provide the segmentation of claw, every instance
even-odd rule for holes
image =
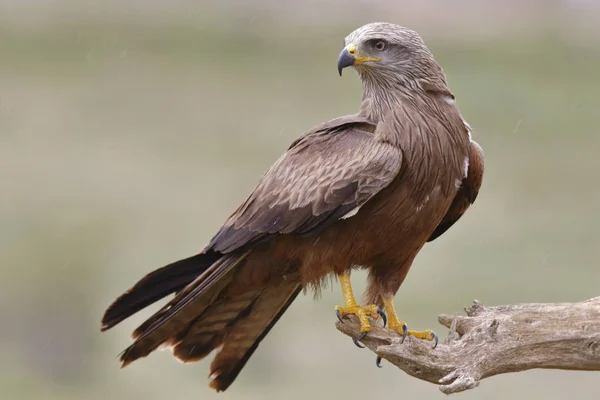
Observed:
[[[336,309],[336,315],[338,319],[342,324],[343,322],[340,311],[338,310],[340,309]]]
[[[352,339],[354,343],[357,347],[361,348],[365,348],[365,346],[360,344],[359,341],[363,340],[367,335],[367,333],[366,331],[362,333],[357,337]]]
[[[378,315],[379,314],[383,321],[383,327],[386,327],[387,323],[387,317],[384,311],[380,308],[378,308],[377,311]]]
[[[376,359],[376,365],[378,368],[382,368],[381,362],[382,360],[383,359],[379,356],[377,356]]]
[[[434,350],[437,347],[438,343],[438,335],[434,333],[436,332],[431,332],[431,335],[432,333],[434,343],[433,348]]]
[[[408,328],[406,323],[405,322],[402,326],[402,339],[400,343],[403,343],[407,336],[408,332]]]

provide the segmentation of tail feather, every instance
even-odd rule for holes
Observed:
[[[173,293],[181,290],[195,279],[223,255],[213,250],[180,260],[158,269],[148,274],[139,281],[110,305],[103,316],[101,330],[106,331],[144,308]]]
[[[263,339],[301,291],[301,285],[291,282],[266,289],[256,301],[245,317],[237,319],[227,331],[223,342],[210,366],[210,387],[218,391],[225,391],[233,382]]]
[[[134,342],[120,355],[123,367],[140,358],[148,355],[162,345],[172,347],[174,356],[183,362],[199,361],[216,349],[216,355],[211,365],[211,378],[210,387],[222,392],[231,385],[260,343],[301,291],[299,272],[282,277],[277,275],[265,275],[257,281],[246,282],[247,276],[244,271],[251,274],[261,265],[255,265],[253,260],[246,264],[246,258],[251,250],[241,253],[224,254],[209,252],[176,262],[149,274],[113,303],[106,312],[103,321],[103,330],[108,329],[153,302],[171,293],[177,292],[173,299],[140,325],[133,333]]]
[[[212,265],[176,296],[165,306],[134,331],[135,342],[122,353],[121,358],[123,367],[136,360],[149,354],[163,344],[170,346],[175,344],[184,336],[190,324],[203,313],[220,292],[224,288],[230,283],[233,269],[246,257],[249,251],[241,255],[237,254],[225,255]]]
[[[205,357],[214,349],[219,347],[223,343],[224,335],[228,328],[237,320],[246,316],[251,312],[252,308],[262,291],[260,290],[253,290],[235,296],[234,298],[229,297],[225,297],[212,304],[201,317],[196,320],[186,333],[185,337],[174,347],[173,352],[174,356],[184,363],[198,361]]]

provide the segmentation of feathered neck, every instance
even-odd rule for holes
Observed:
[[[447,86],[444,74],[442,73],[420,78],[413,77],[409,75],[392,75],[384,76],[378,73],[371,73],[367,70],[358,70],[363,84],[363,95],[362,102],[359,114],[368,118],[377,123],[384,120],[389,110],[396,108],[402,102],[409,102],[416,105],[430,102],[441,97],[454,100],[454,96]]]

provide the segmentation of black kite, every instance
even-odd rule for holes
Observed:
[[[387,315],[389,328],[419,338],[438,341],[433,331],[411,332],[397,316],[392,300],[423,244],[440,236],[458,220],[477,197],[483,174],[483,154],[458,110],[441,68],[416,32],[389,23],[372,23],[359,28],[348,36],[338,60],[338,70],[354,65],[363,83],[363,101],[358,114],[335,119],[318,126],[296,140],[262,178],[250,196],[230,217],[201,253],[151,272],[115,301],[107,310],[102,321],[102,330],[108,329],[165,296],[175,293],[175,297],[133,332],[134,343],[122,353],[121,361],[126,365],[162,346],[171,346],[175,357],[185,362],[201,360],[215,349],[216,355],[211,365],[211,386],[218,391],[227,389],[262,340],[303,288],[317,288],[331,274],[338,275],[343,291],[345,305],[336,307],[339,317],[353,313],[359,317],[363,336],[371,329],[368,317]],[[350,273],[353,268],[368,269],[367,305],[356,304],[350,282]]]

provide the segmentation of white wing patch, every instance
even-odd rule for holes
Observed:
[[[352,217],[356,215],[361,207],[362,206],[358,206],[351,210],[340,218],[341,219],[347,219]]]
[[[417,207],[415,212],[418,212],[422,210],[423,208],[428,202],[431,196],[427,195],[423,202],[418,206]]]
[[[466,178],[468,174],[468,170],[470,162],[470,158],[468,157],[469,156],[465,157],[463,170],[464,172],[464,177]]]
[[[447,95],[443,97],[447,104],[452,105],[456,104],[456,100],[452,97]]]

